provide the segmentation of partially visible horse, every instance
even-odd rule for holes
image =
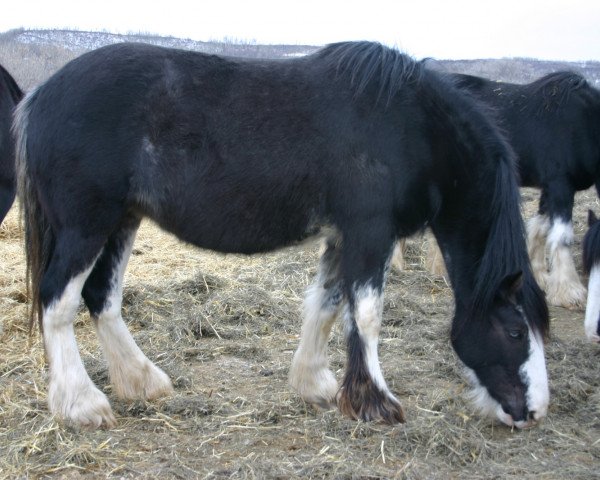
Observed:
[[[122,319],[121,307],[124,272],[141,218],[148,217],[186,242],[221,252],[259,253],[289,245],[317,234],[324,226],[330,234],[316,277],[306,296],[301,339],[291,367],[290,382],[306,401],[323,405],[337,404],[344,414],[365,420],[404,421],[403,409],[385,382],[378,359],[384,285],[395,240],[430,224],[446,256],[455,299],[451,342],[473,381],[477,406],[509,425],[528,427],[546,414],[549,395],[542,340],[548,329],[548,310],[528,264],[512,151],[476,103],[438,74],[394,50],[371,42],[333,44],[301,59],[252,61],[138,44],[121,44],[101,48],[73,60],[23,100],[16,113],[19,188],[24,212],[28,269],[33,303],[32,319],[39,318],[50,368],[48,402],[51,413],[79,425],[110,426],[116,423],[107,398],[92,382],[83,366],[74,336],[73,321],[81,296],[90,312],[108,364],[110,377],[117,397],[150,399],[171,392],[171,380],[140,351]],[[329,367],[326,348],[332,324],[339,313],[344,318],[348,359],[341,389]]]
[[[0,223],[1,223],[12,205],[15,198],[16,188],[15,160],[14,153],[14,141],[11,132],[12,117],[14,109],[23,96],[23,93],[16,82],[6,69],[0,66]]]
[[[528,244],[533,270],[539,284],[545,289],[549,304],[571,308],[583,308],[586,292],[577,274],[570,250],[573,239],[572,214],[575,192],[594,185],[600,195],[600,91],[592,87],[581,75],[570,72],[557,72],[545,76],[529,84],[515,84],[493,81],[471,75],[451,74],[458,87],[486,103],[492,108],[491,114],[505,132],[518,158],[518,179],[521,185],[540,188],[541,192],[538,215],[528,221]],[[393,263],[401,268],[403,259],[400,247]],[[439,273],[444,269],[438,264],[432,263],[434,270]],[[437,254],[430,248],[429,257]],[[549,261],[547,266],[546,253]]]
[[[578,277],[570,251],[573,240],[572,213],[575,192],[594,185],[600,195],[600,91],[592,87],[581,75],[571,72],[556,72],[545,76],[531,83],[522,85],[492,81],[477,77],[458,74],[454,76],[459,87],[494,107],[498,119],[518,157],[519,180],[521,185],[540,188],[541,192],[538,215],[528,222],[528,244],[533,270],[539,284],[546,290],[549,304],[582,309],[585,302],[585,289]],[[546,249],[550,265],[546,265]]]
[[[584,238],[583,243],[583,263],[584,269],[589,276],[587,302],[584,326],[586,334],[589,340],[596,342],[600,342],[600,221],[591,209],[588,214],[588,221],[589,229]]]

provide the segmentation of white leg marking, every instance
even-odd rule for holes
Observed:
[[[93,267],[89,268],[70,280],[61,297],[46,308],[43,313],[44,340],[50,368],[50,375],[48,391],[48,402],[50,411],[61,418],[83,426],[94,426],[98,427],[104,424],[110,427],[116,423],[106,396],[93,384],[86,371],[80,357],[74,334],[73,323],[81,297],[81,290]]]
[[[366,287],[357,291],[356,295],[355,314],[355,318],[360,337],[364,343],[366,361],[368,371],[373,381],[382,392],[398,404],[399,402],[389,390],[383,375],[378,358],[378,340],[381,327],[381,323],[383,308],[383,294],[370,287]]]
[[[595,264],[592,268],[589,279],[588,288],[588,292],[584,326],[586,335],[589,340],[595,342],[600,342],[600,264]]]
[[[533,413],[533,420],[537,421],[546,416],[550,397],[544,352],[543,339],[535,333],[529,328],[529,355],[527,360],[522,366],[519,372],[523,383],[527,386],[526,398],[528,411]],[[517,428],[522,428],[529,426],[529,422],[516,422]]]
[[[531,261],[532,271],[537,281],[541,288],[545,289],[547,274],[547,269],[545,251],[546,239],[550,226],[549,218],[545,215],[536,215],[527,222],[528,246],[528,251]]]
[[[111,291],[108,297],[105,310],[98,315],[95,323],[98,336],[106,359],[108,363],[110,377],[118,397],[125,399],[152,399],[171,394],[173,389],[170,379],[164,372],[150,361],[138,347],[123,321],[121,310],[124,272],[132,249],[135,233],[133,232],[125,245],[118,265],[114,270],[114,275],[111,284]]]
[[[334,321],[340,309],[340,305],[324,305],[327,292],[317,280],[307,291],[304,303],[304,316],[299,346],[292,361],[289,376],[289,381],[291,385],[305,401],[327,408],[335,405],[335,399],[338,389],[338,385],[333,373],[329,368],[326,348],[330,332]]]
[[[560,220],[555,220],[549,235],[547,244],[549,249],[550,267],[550,272],[547,278],[546,284],[546,288],[549,304],[571,308],[582,308],[585,303],[586,291],[577,274],[570,250],[570,246],[573,240],[573,230],[571,222],[564,222]]]
[[[403,238],[396,242],[393,252],[392,257],[391,263],[392,267],[399,271],[405,270],[404,252],[406,248],[406,239]]]

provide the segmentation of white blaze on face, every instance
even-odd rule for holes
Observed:
[[[530,327],[529,332],[529,354],[528,358],[521,368],[519,373],[524,384],[527,388],[526,395],[528,411],[533,413],[533,420],[538,421],[546,415],[549,402],[549,393],[548,380],[544,355],[544,350],[543,341],[540,336],[534,333]],[[520,428],[522,426],[516,425]]]
[[[533,413],[533,418],[522,421],[514,421],[512,417],[504,411],[499,402],[494,399],[480,382],[475,372],[464,365],[466,377],[472,386],[469,396],[475,407],[484,415],[496,418],[508,426],[520,428],[526,428],[532,425],[535,421],[539,421],[546,415],[549,402],[549,391],[542,339],[530,329],[529,334],[529,354],[527,359],[521,367],[519,373],[522,381],[526,388],[526,399],[528,412]]]
[[[599,328],[600,326],[600,264],[596,263],[592,268],[589,279],[587,301],[584,326],[586,335],[589,340],[595,342],[600,342]]]

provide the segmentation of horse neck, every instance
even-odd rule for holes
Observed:
[[[441,221],[433,230],[441,250],[454,294],[457,310],[463,303],[465,307],[472,301],[475,288],[477,272],[479,263],[484,254],[485,244],[488,229],[483,225],[477,225],[467,222],[455,223],[447,227]]]

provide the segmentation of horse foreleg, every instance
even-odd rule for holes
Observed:
[[[553,221],[547,243],[549,252],[550,270],[546,282],[546,290],[548,302],[552,305],[575,309],[583,309],[586,301],[586,290],[580,280],[575,268],[570,249],[573,239],[573,228],[571,222],[566,222],[557,218]]]
[[[393,424],[406,421],[400,403],[390,391],[383,376],[378,357],[378,339],[381,326],[383,303],[383,295],[381,290],[368,286],[357,289],[354,293],[354,299],[348,306],[344,316],[347,334],[348,354],[348,363],[345,377],[338,400],[339,408],[345,415],[367,421],[380,420]]]
[[[307,291],[304,303],[304,315],[300,343],[292,362],[289,375],[289,381],[291,385],[305,401],[319,406],[323,408],[329,408],[335,405],[335,399],[338,389],[338,385],[334,374],[329,368],[326,348],[330,332],[340,308],[343,298],[339,277],[339,249],[333,239],[328,241],[320,262],[319,271],[313,284]]]

